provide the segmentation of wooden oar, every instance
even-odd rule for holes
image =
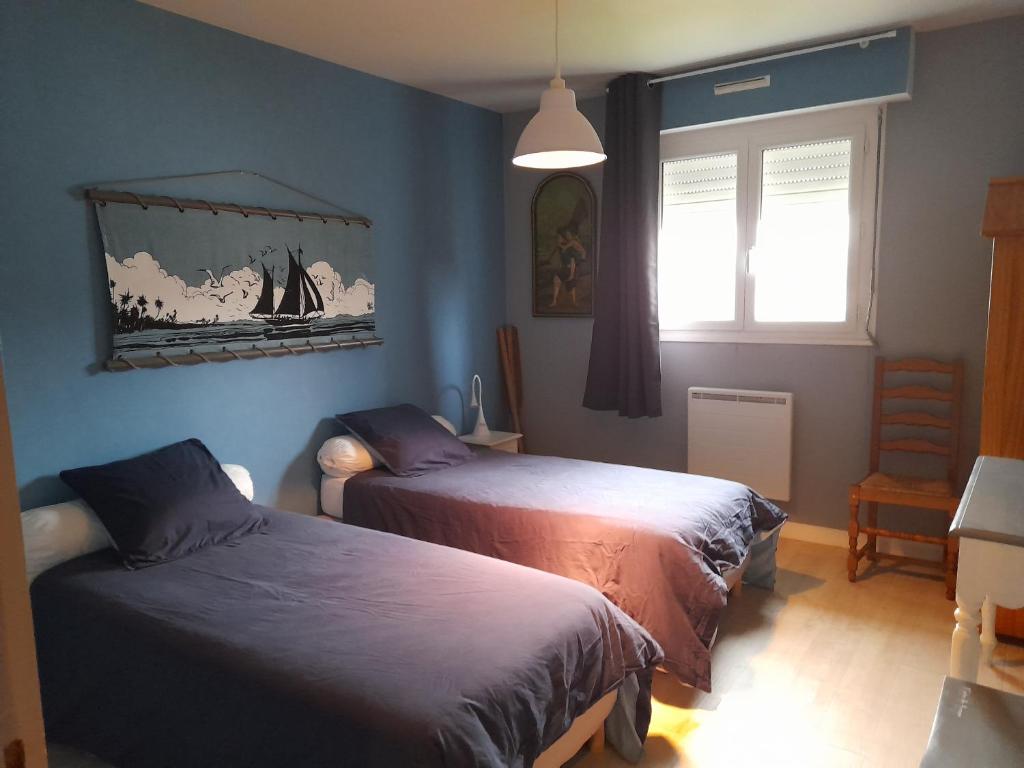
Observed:
[[[499,354],[501,362],[506,396],[514,431],[522,433],[521,415],[522,403],[522,389],[521,368],[517,330],[514,326],[498,327],[497,333]],[[521,452],[526,452],[525,439],[521,438],[519,442],[519,448]]]

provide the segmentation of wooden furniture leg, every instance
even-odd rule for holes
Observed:
[[[945,569],[945,578],[946,598],[954,601],[956,590],[957,566],[958,542],[955,537],[947,535],[944,549]],[[952,507],[949,512],[949,520],[951,524],[956,513],[957,507]]]
[[[954,615],[956,622],[951,641],[950,676],[970,682],[976,682],[981,648],[978,630],[978,626],[981,620],[981,610],[984,599],[958,589],[956,596],[957,608]]]
[[[858,553],[859,525],[858,519],[860,502],[859,495],[855,489],[851,489],[849,498],[850,508],[849,537],[848,574],[848,578],[850,582],[855,582],[857,577]]]
[[[874,562],[878,560],[877,553],[877,536],[873,534],[867,535],[867,544],[866,553],[869,561]],[[870,502],[867,506],[868,527],[874,529],[878,527],[878,508],[879,506],[877,502]]]
[[[994,650],[996,645],[995,624],[996,604],[986,597],[983,603],[981,611],[981,628],[980,643],[981,647],[980,658],[980,663],[987,666],[991,664]]]

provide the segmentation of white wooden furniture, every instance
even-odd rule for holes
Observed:
[[[496,431],[491,431],[486,437],[477,437],[471,434],[459,436],[459,439],[468,444],[481,446],[511,453],[519,453],[519,442],[523,435],[519,433]]]
[[[956,591],[956,625],[952,636],[950,676],[972,682],[977,680],[979,659],[986,664],[990,663],[995,645],[995,606],[1015,609],[1024,607],[1024,460],[983,456],[977,460],[950,529],[950,535],[959,538],[959,563]],[[980,639],[977,631],[981,623]]]

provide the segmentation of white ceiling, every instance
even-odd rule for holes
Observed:
[[[158,7],[342,65],[498,111],[509,111],[534,106],[553,69],[554,0],[141,0]],[[666,72],[741,55],[910,23],[921,31],[1024,12],[1024,0],[658,0],[561,0],[561,52],[565,78],[581,97],[599,93],[611,76],[630,71]]]

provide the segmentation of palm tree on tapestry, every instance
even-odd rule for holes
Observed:
[[[111,300],[113,303],[115,295],[116,281],[112,279],[109,281]]]
[[[156,313],[156,317],[158,320],[164,305],[164,303],[160,297],[155,300],[154,305],[157,311]]]
[[[132,304],[133,297],[129,290],[118,295],[118,302],[111,301],[114,308],[114,323],[118,333],[122,333],[133,329],[135,324],[130,321],[132,311],[134,311],[134,306],[130,312],[129,308]],[[116,281],[110,281],[113,286]]]
[[[148,301],[144,295],[140,295],[137,299],[136,302],[140,310],[138,326],[140,330],[143,328],[147,311]]]

